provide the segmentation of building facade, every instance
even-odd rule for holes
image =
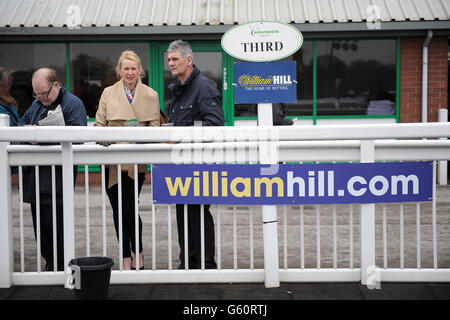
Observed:
[[[334,1],[324,0],[132,0],[61,1],[53,0],[13,0],[0,2],[0,68],[10,72],[9,89],[18,102],[20,116],[32,102],[31,74],[39,67],[48,66],[56,69],[68,89],[84,101],[91,124],[94,119],[102,89],[118,81],[114,71],[119,54],[126,49],[135,50],[141,58],[146,74],[143,80],[159,93],[161,109],[167,108],[171,98],[167,86],[172,79],[166,60],[166,50],[170,42],[177,39],[189,41],[194,49],[194,63],[213,80],[222,94],[226,125],[256,125],[256,105],[234,105],[233,64],[236,60],[222,50],[220,40],[224,33],[235,25],[264,20],[288,23],[299,29],[305,38],[300,50],[284,60],[296,61],[298,82],[296,103],[285,104],[286,117],[296,119],[294,125],[359,122],[436,122],[438,109],[448,109],[448,72],[450,21],[450,0],[338,0]],[[386,100],[387,104],[374,103],[373,100]],[[428,87],[423,90],[424,81]]]

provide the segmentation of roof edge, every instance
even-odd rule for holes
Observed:
[[[63,37],[68,40],[88,38],[116,38],[124,35],[128,35],[135,39],[171,39],[183,37],[193,39],[219,39],[227,31],[236,25],[215,25],[199,26],[194,25],[190,26],[144,26],[122,27],[82,27],[78,28],[56,27],[0,27],[0,36],[5,40],[12,37],[16,40],[26,40],[39,38],[60,39]],[[423,35],[426,30],[433,30],[437,36],[442,35],[450,36],[450,21],[427,21],[413,22],[407,21],[405,22],[380,22],[379,28],[369,29],[369,24],[365,23],[345,23],[291,24],[301,31],[306,38],[313,38],[326,36],[331,37],[348,35],[359,36],[384,36],[388,35],[397,36],[414,36]]]

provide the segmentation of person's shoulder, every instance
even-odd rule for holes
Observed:
[[[213,80],[208,77],[204,74],[200,72],[200,73],[197,78],[199,79],[199,81],[203,82],[207,85],[209,86],[213,86],[215,88]]]
[[[11,105],[2,105],[5,109],[6,110],[15,114],[19,114],[18,113],[16,106],[13,104],[9,104]]]
[[[8,114],[8,112],[6,106],[5,106],[1,104],[0,105],[0,114]]]
[[[117,81],[117,82],[111,85],[104,88],[102,92],[102,94],[109,94],[113,91],[118,89],[120,86],[120,81]]]
[[[212,80],[202,73],[200,72],[196,78],[195,79],[195,86],[202,89],[203,92],[216,95],[220,93],[214,84]]]
[[[67,91],[65,96],[66,100],[66,101],[70,103],[70,105],[76,106],[80,106],[84,107],[84,104],[82,100],[78,97],[72,93]]]
[[[16,110],[14,105],[0,104],[0,113],[4,113],[8,111],[6,110]]]
[[[158,95],[158,94],[154,89],[147,85],[142,83],[140,83],[139,88],[143,90],[146,94],[150,96],[154,96],[157,97]]]

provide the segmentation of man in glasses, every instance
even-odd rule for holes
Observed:
[[[52,196],[52,174],[50,166],[39,166],[39,209],[36,204],[37,203],[35,186],[36,186],[35,180],[36,172],[34,165],[29,167],[23,167],[23,196],[24,202],[30,203],[32,212],[33,224],[36,239],[38,239],[37,228],[37,221],[40,221],[40,236],[41,254],[46,259],[45,271],[64,271],[63,216],[62,177],[62,170],[61,166],[55,166],[56,196],[56,224],[57,256],[54,258],[53,239],[53,220],[52,213],[53,209]],[[58,80],[56,71],[48,68],[40,68],[32,76],[33,95],[35,99],[32,104],[25,112],[19,123],[20,126],[34,126],[39,125],[39,121],[47,117],[49,111],[54,110],[60,105],[64,120],[66,126],[87,126],[87,116],[83,102],[77,97],[67,91],[64,85]],[[76,178],[76,168],[74,165],[74,178]]]

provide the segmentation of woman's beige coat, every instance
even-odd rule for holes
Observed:
[[[133,119],[137,119],[142,126],[160,126],[160,121],[159,99],[157,92],[145,85],[139,79],[137,84],[134,99],[130,104],[127,98],[125,92],[123,80],[120,80],[112,86],[105,88],[101,96],[94,126],[111,127],[123,126],[127,120]],[[117,183],[117,166],[110,166],[109,171],[109,180],[108,189]],[[134,179],[134,165],[131,164],[121,165],[121,171],[128,171],[128,176]],[[148,165],[139,165],[138,172],[146,172]]]

